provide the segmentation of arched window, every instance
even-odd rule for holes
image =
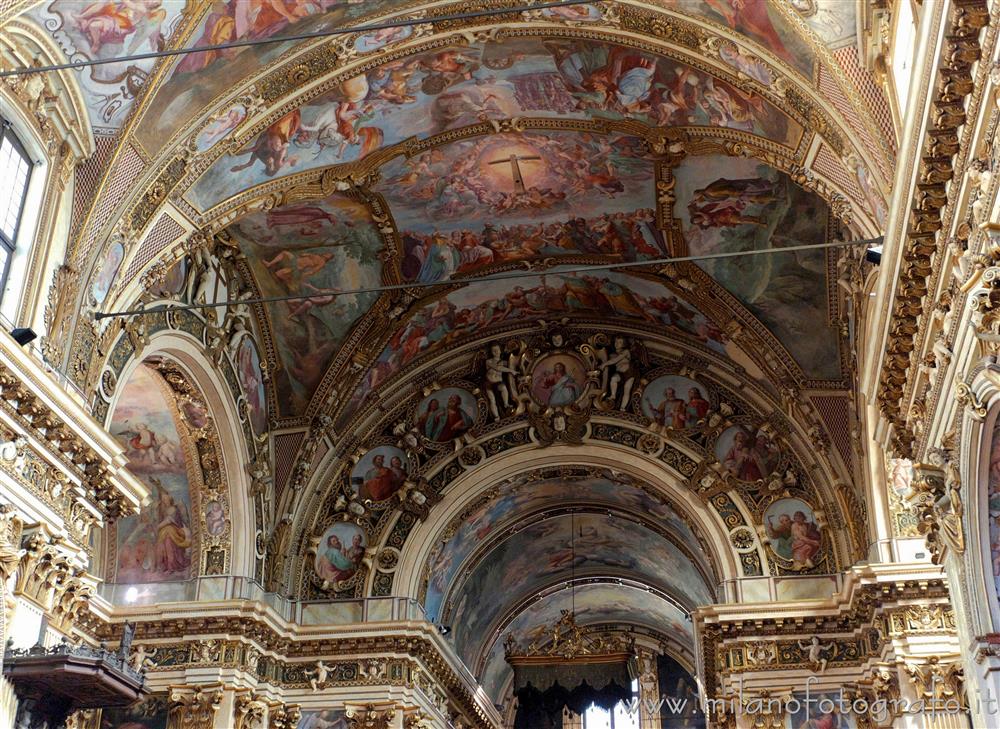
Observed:
[[[5,290],[18,230],[25,204],[32,165],[27,153],[22,145],[11,129],[11,125],[7,120],[0,118],[0,293]]]

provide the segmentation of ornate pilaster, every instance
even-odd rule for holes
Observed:
[[[213,729],[216,715],[222,700],[223,694],[220,689],[205,689],[197,685],[192,691],[177,689],[171,692],[168,725],[168,729]]]
[[[24,554],[24,550],[20,549],[22,524],[11,505],[7,504],[0,504],[0,645],[5,644],[6,640],[6,627],[11,609],[13,605],[8,606],[8,596],[7,583],[19,565]],[[2,655],[0,655],[0,670],[2,670]]]
[[[15,596],[28,599],[47,613],[54,627],[67,635],[96,589],[97,580],[74,562],[73,557],[62,548],[59,539],[50,535],[42,528],[26,537],[23,542],[20,558],[17,567],[17,579],[14,589]]]
[[[296,729],[301,716],[301,711],[300,706],[293,704],[275,704],[270,707],[269,714],[269,729]]]
[[[267,712],[267,704],[259,697],[251,692],[242,692],[236,695],[234,706],[234,714],[233,729],[264,729],[263,725]]]
[[[941,710],[957,712],[967,706],[964,677],[964,671],[960,662],[956,660],[944,661],[938,656],[932,656],[922,662],[903,662],[903,669],[913,686],[917,697],[930,705],[934,705]]]

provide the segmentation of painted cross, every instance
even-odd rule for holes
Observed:
[[[514,186],[517,193],[524,193],[526,190],[519,162],[530,161],[540,161],[542,158],[538,156],[519,156],[516,154],[512,154],[506,159],[502,159],[491,161],[487,164],[493,165],[504,164],[510,164]]]

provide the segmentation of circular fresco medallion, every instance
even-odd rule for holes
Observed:
[[[424,398],[416,408],[414,426],[423,437],[430,441],[441,443],[450,441],[463,435],[475,424],[478,414],[478,404],[476,398],[466,390],[454,387],[448,387],[437,391]]]
[[[351,485],[355,493],[363,500],[382,501],[394,495],[406,480],[406,454],[398,448],[386,445],[377,447],[367,452],[353,469],[351,475]]]
[[[535,401],[541,405],[551,407],[569,406],[579,400],[588,390],[588,380],[586,367],[578,357],[565,353],[553,353],[540,358],[536,363],[531,374],[531,394]]]
[[[158,284],[154,284],[152,290],[155,294],[165,298],[179,294],[183,289],[187,274],[187,260],[182,258],[169,267],[163,278]]]
[[[779,558],[791,564],[791,568],[798,570],[812,568],[817,560],[822,544],[822,531],[816,522],[815,514],[811,506],[799,498],[788,497],[778,499],[770,504],[763,515],[764,526],[767,534],[771,551]]]
[[[759,430],[755,432],[740,425],[735,425],[724,431],[716,442],[715,451],[716,457],[726,471],[739,480],[748,481],[758,481],[773,473],[780,461],[780,451],[767,434]]]
[[[327,528],[320,538],[315,559],[315,568],[318,575],[326,581],[333,583],[346,581],[354,576],[364,556],[367,540],[364,530],[357,525],[349,522],[338,522]]]
[[[694,380],[677,375],[666,375],[655,379],[646,386],[643,392],[641,403],[643,413],[649,418],[660,425],[676,429],[696,427],[704,418],[711,408],[707,388]]]

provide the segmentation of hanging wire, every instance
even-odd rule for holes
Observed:
[[[413,18],[298,34],[257,39],[234,41],[227,43],[159,51],[102,59],[90,59],[74,62],[0,71],[0,78],[20,75],[82,68],[100,65],[140,61],[195,53],[220,51],[251,46],[300,41],[354,33],[413,26],[433,22],[444,22],[519,13],[528,10],[536,10],[594,3],[593,0],[552,0],[552,1],[506,8],[468,11],[428,18]]]
[[[879,238],[853,241],[836,241],[820,244],[806,244],[788,247],[669,257],[648,260],[619,262],[552,269],[546,272],[527,270],[501,273],[468,279],[451,279],[433,282],[417,282],[385,285],[363,288],[340,290],[324,290],[313,293],[231,300],[214,303],[164,304],[151,307],[108,312],[95,312],[95,319],[151,315],[171,311],[175,312],[189,310],[307,300],[328,300],[333,297],[402,290],[425,289],[462,284],[479,284],[528,278],[538,278],[547,275],[572,275],[598,271],[609,271],[650,266],[660,266],[673,263],[723,259],[728,258],[858,246],[868,246],[883,240]]]

